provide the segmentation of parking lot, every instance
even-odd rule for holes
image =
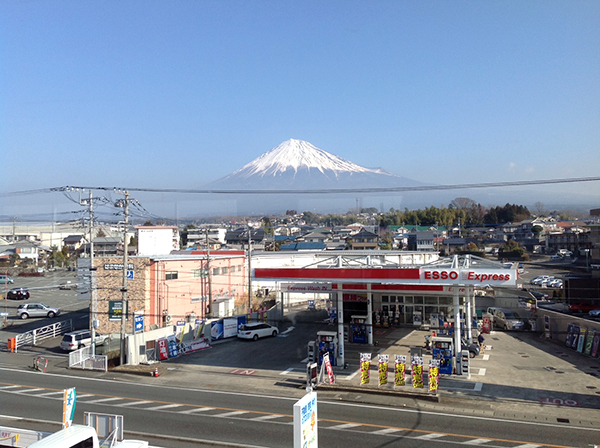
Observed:
[[[2,344],[6,344],[7,339],[17,334],[26,332],[59,320],[72,319],[75,328],[87,328],[89,319],[89,300],[78,300],[78,291],[76,287],[76,271],[59,270],[52,272],[46,272],[43,276],[35,277],[14,276],[15,283],[2,289],[2,299],[0,306],[2,312],[9,314],[0,321],[0,334]],[[46,317],[34,318],[23,320],[17,317],[17,307],[24,302],[29,303],[40,302],[52,307],[59,308],[61,312],[59,316],[52,319]],[[5,300],[6,291],[16,287],[26,287],[29,291],[31,297],[27,300]],[[71,281],[72,289],[60,289],[60,285],[67,283]]]

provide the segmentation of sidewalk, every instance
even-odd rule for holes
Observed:
[[[430,332],[404,328],[393,330],[386,330],[375,336],[380,345],[374,347],[350,345],[346,347],[346,361],[354,369],[358,369],[361,352],[372,353],[371,381],[369,385],[360,386],[360,374],[353,376],[345,375],[338,369],[337,385],[324,385],[320,390],[347,394],[349,398],[358,395],[365,400],[398,405],[399,400],[408,406],[446,410],[461,408],[473,412],[513,418],[517,416],[534,420],[555,422],[559,419],[566,419],[587,426],[597,426],[600,404],[600,360],[591,358],[568,348],[554,341],[541,339],[539,333],[519,332],[494,332],[486,336],[486,349],[484,354],[471,359],[471,378],[461,375],[441,375],[438,394],[429,393],[427,389],[427,372],[431,353],[423,349],[424,367],[424,389],[414,389],[409,382],[404,386],[394,388],[394,355],[406,355],[410,364],[410,347],[424,347],[425,336]],[[388,385],[377,387],[377,356],[380,352],[390,355]],[[410,376],[410,366],[407,366],[407,380]]]

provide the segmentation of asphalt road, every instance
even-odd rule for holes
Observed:
[[[159,446],[170,447],[186,446],[191,447],[204,446],[211,440],[235,446],[293,447],[293,405],[298,397],[202,390],[190,386],[185,388],[101,378],[82,378],[58,374],[43,374],[1,367],[0,396],[3,413],[27,419],[11,426],[22,427],[35,426],[37,422],[60,421],[62,414],[62,388],[76,387],[78,396],[75,423],[82,423],[83,412],[91,412],[124,415],[126,437],[151,440]],[[352,446],[399,447],[429,447],[433,443],[440,443],[444,446],[526,447],[530,448],[548,446],[556,447],[587,446],[598,441],[599,431],[584,430],[567,425],[553,424],[465,415],[461,413],[425,411],[421,409],[347,403],[330,400],[318,400],[319,440],[321,446],[339,448]]]

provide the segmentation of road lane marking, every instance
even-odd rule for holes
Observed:
[[[190,414],[198,412],[203,412],[213,410],[216,408],[208,407],[202,407],[200,408],[195,408],[184,411],[180,411],[179,413],[184,414]]]
[[[294,370],[294,368],[288,368],[288,369],[280,373],[280,375],[286,375]]]
[[[262,421],[269,420],[282,417],[286,417],[284,415],[272,414],[268,415],[264,415],[259,417],[249,419],[249,420],[258,421]]]
[[[435,439],[443,437],[447,436],[445,435],[447,434],[433,433],[428,433],[430,434],[426,434],[419,436],[413,438],[418,439],[422,439],[420,440],[426,439],[424,440],[431,439]]]
[[[22,394],[30,392],[35,392],[45,390],[47,389],[39,388],[35,388],[33,389],[27,389],[23,391],[19,392]]]
[[[177,407],[181,407],[181,405],[177,404],[167,404],[165,405],[157,406],[148,408],[144,408],[144,410],[156,410],[167,409]]]
[[[470,445],[477,445],[475,446],[481,445],[492,441],[489,439],[480,438],[478,439],[474,439],[469,441],[463,442],[463,444]]]
[[[325,428],[327,429],[331,429],[338,430],[348,429],[360,426],[364,426],[360,424],[346,423],[347,424],[342,424],[329,427]]]
[[[352,380],[359,372],[360,374],[360,370],[356,370],[355,372],[347,376],[346,376],[345,380]]]
[[[124,398],[120,397],[112,397],[108,398],[105,398],[94,400],[84,402],[87,404],[100,403],[118,400],[124,400]]]
[[[249,412],[245,411],[231,411],[233,412],[228,412],[226,413],[213,415],[213,417],[217,417],[224,418],[230,417],[238,415],[246,414]]]
[[[474,373],[474,375],[479,376],[485,376],[486,372],[486,368],[479,368],[478,371],[478,373]]]
[[[486,354],[482,355],[482,360],[487,361],[489,360],[489,356],[491,356],[489,354]]]
[[[58,391],[54,392],[49,392],[41,394],[37,394],[36,396],[41,397],[46,397],[54,395],[64,395],[64,391]],[[78,396],[77,398],[82,398]]]
[[[384,435],[391,434],[399,432],[403,432],[402,431],[401,429],[393,428],[384,428],[386,429],[376,430],[378,431],[373,431],[372,434]]]
[[[133,401],[131,402],[130,402],[118,405],[121,407],[132,406],[133,406],[145,404],[151,403],[155,403],[151,401]]]
[[[536,448],[541,447],[544,445],[532,444],[521,444],[523,445],[518,445],[511,448]]]

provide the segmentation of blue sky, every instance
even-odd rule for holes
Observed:
[[[29,0],[0,2],[0,142],[2,155],[0,189],[5,192],[63,185],[87,185],[194,189],[228,174],[289,138],[299,138],[362,166],[379,168],[424,182],[451,184],[599,176],[600,169],[600,2],[594,1],[202,1],[130,1],[98,2]],[[598,194],[598,182],[567,186],[575,191]]]

